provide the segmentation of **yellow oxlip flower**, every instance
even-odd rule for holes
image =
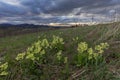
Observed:
[[[26,57],[26,59],[35,60],[35,58],[34,54],[28,54]]]
[[[0,72],[1,70],[0,75],[4,76],[2,75],[8,75],[8,72],[6,71],[8,67],[8,62],[3,63],[5,64],[0,65]]]
[[[88,59],[92,59],[93,57],[94,52],[92,48],[89,48],[87,52],[88,52],[89,56],[88,55]]]
[[[60,61],[62,57],[62,51],[59,51],[57,54],[57,59]]]
[[[86,42],[82,42],[78,44],[78,49],[77,49],[79,53],[82,53],[88,49],[88,44]]]
[[[24,59],[25,53],[21,53],[17,55],[16,60],[19,60]]]

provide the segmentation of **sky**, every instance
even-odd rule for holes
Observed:
[[[104,22],[113,20],[114,16],[118,17],[119,19],[120,9],[120,0],[0,0],[0,23],[6,23],[21,24],[25,23],[34,24],[41,24],[58,23],[69,23],[86,22],[91,22],[91,20],[95,22]]]

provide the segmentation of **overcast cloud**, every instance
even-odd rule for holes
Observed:
[[[94,20],[97,21],[110,21],[110,20],[113,16],[117,9],[117,14],[115,15],[119,16],[120,12],[120,0],[0,0],[0,23],[32,23],[36,24],[43,23],[61,23],[78,22],[90,22],[92,16],[93,18],[94,16]]]

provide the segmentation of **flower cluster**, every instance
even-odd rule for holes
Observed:
[[[52,48],[58,50],[63,50],[63,46],[64,42],[63,38],[61,38],[57,36],[53,36],[53,39],[51,45]]]
[[[17,66],[19,66],[23,71],[21,72],[25,73],[29,73],[33,74],[33,72],[36,74],[40,75],[40,72],[42,75],[42,70],[41,66],[46,64],[50,65],[47,63],[52,62],[54,64],[61,65],[65,64],[65,73],[69,74],[69,60],[67,56],[65,57],[63,53],[64,46],[64,42],[63,38],[61,38],[57,36],[53,36],[53,37],[52,41],[48,41],[47,39],[38,40],[37,42],[33,43],[31,47],[28,47],[26,51],[17,55],[14,62],[16,62]],[[78,66],[82,66],[96,63],[100,63],[100,62],[103,58],[102,53],[105,52],[103,51],[109,47],[110,46],[106,43],[101,43],[98,45],[97,45],[93,48],[94,47],[89,47],[89,45],[85,42],[80,42],[78,45],[77,50],[78,52],[75,57],[75,61],[72,61]],[[6,63],[1,64],[0,67],[0,75],[8,75],[8,73],[11,72],[7,70],[10,68],[10,65],[9,66],[7,65],[11,63],[6,62]],[[76,36],[75,41],[79,40],[78,39]],[[51,55],[52,53],[52,58],[54,59],[51,59]]]
[[[97,61],[99,61],[101,59],[102,60],[103,59],[102,54],[106,48],[107,49],[109,47],[108,43],[100,43],[100,45],[96,45],[95,48],[91,48],[93,47],[89,48],[87,43],[86,42],[82,42],[78,44],[78,48],[77,49],[78,51],[76,65],[77,63],[77,66],[85,65],[89,63],[93,63]],[[99,59],[99,60],[98,60],[98,59]]]
[[[5,63],[4,62],[1,66],[0,64],[0,75],[3,76],[8,74],[7,70],[8,68],[8,62]]]

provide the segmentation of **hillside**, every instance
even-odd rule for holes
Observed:
[[[8,62],[9,66],[10,67],[6,70],[10,73],[6,76],[0,76],[0,80],[119,80],[120,78],[120,28],[120,23],[118,22],[119,23],[103,24],[93,25],[89,26],[85,26],[79,27],[54,30],[42,31],[38,31],[35,33],[31,33],[18,35],[8,36],[0,38],[0,53],[1,59],[0,57],[1,63],[3,63]],[[93,61],[93,63],[88,61],[87,62],[81,61],[81,63],[84,62],[84,64],[80,64],[78,67],[79,63],[74,63],[74,59],[76,55],[80,53],[79,49],[85,49],[77,46],[85,42],[88,46],[89,47],[93,48],[97,45],[103,43],[107,43],[109,44],[109,48],[104,50],[103,54],[102,55],[102,61],[98,61],[98,63],[97,63]],[[46,54],[43,58],[45,60],[36,61],[31,63],[30,60],[22,60],[20,62],[16,60],[15,59],[18,53],[25,53],[27,54],[28,49],[37,44],[37,42],[46,40],[47,39],[44,43],[43,45],[45,45],[44,49]],[[48,48],[52,46],[52,40],[53,42],[55,38],[56,43],[58,38],[58,40],[59,45],[55,45],[55,49],[54,47],[50,48]],[[61,58],[60,62],[56,60],[56,56],[59,57],[63,57]],[[47,42],[48,41],[49,45],[46,49],[47,43]],[[40,48],[39,44],[36,48]],[[65,58],[65,62],[64,59],[62,59],[63,58]],[[84,47],[84,43],[83,46],[81,47]],[[55,36],[57,37],[52,37]]]
[[[5,23],[7,24],[0,24],[0,37],[13,36],[18,35],[31,33],[35,33],[45,31],[58,29],[63,28],[67,28],[64,26],[60,27],[62,26],[55,26],[45,25],[41,25],[27,24],[20,24],[12,25],[14,24],[9,24]]]

